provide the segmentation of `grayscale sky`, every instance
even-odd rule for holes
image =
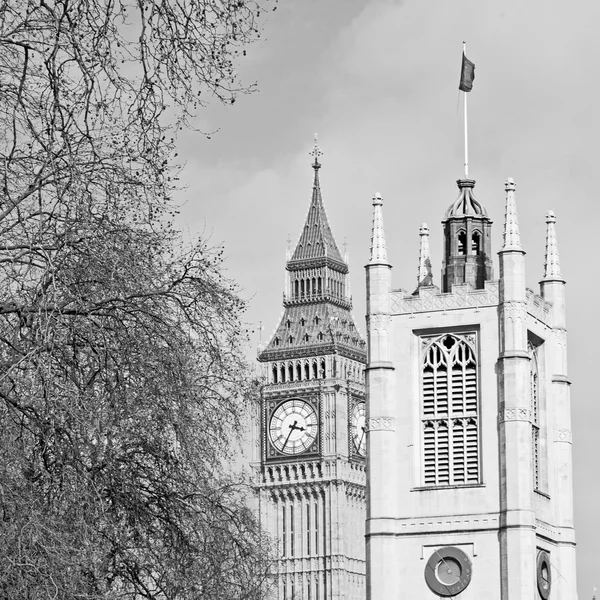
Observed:
[[[469,96],[470,175],[477,181],[475,192],[494,220],[493,247],[498,251],[501,243],[506,176],[515,178],[522,243],[526,251],[528,286],[536,290],[543,271],[546,210],[555,210],[562,272],[568,283],[569,370],[572,386],[576,528],[578,543],[578,583],[580,600],[591,599],[593,583],[600,587],[600,486],[599,451],[600,402],[595,374],[599,366],[600,317],[597,308],[599,289],[600,191],[598,98],[600,90],[600,3],[590,0],[569,3],[552,0],[404,0],[280,0],[278,10],[268,16],[262,41],[252,46],[237,67],[244,82],[258,81],[260,91],[228,107],[213,106],[202,111],[197,125],[207,131],[220,130],[209,139],[188,131],[180,139],[180,155],[184,160],[181,224],[192,234],[202,233],[225,245],[227,275],[238,282],[250,303],[247,319],[255,328],[264,323],[263,341],[273,333],[281,312],[287,234],[296,243],[310,202],[313,175],[309,154],[316,131],[322,151],[321,187],[330,222],[341,250],[346,238],[349,253],[355,319],[364,333],[365,293],[364,265],[369,257],[372,194],[382,193],[388,249],[395,287],[413,288],[416,283],[419,225],[426,221],[430,227],[435,283],[439,283],[442,216],[457,194],[455,181],[463,174],[462,104],[457,90],[463,38],[467,40],[467,55],[476,65],[475,87]]]

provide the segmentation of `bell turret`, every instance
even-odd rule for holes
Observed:
[[[491,222],[484,207],[475,197],[473,191],[475,180],[465,178],[456,181],[460,192],[457,199],[449,208],[442,223],[444,232],[444,247],[442,271],[442,288],[443,292],[450,292],[452,284],[461,284],[468,283],[475,289],[484,289],[484,282],[493,279],[493,272],[491,252]]]

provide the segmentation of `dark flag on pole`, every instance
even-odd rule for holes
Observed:
[[[474,63],[467,59],[463,51],[462,61],[461,74],[459,86],[459,90],[466,92],[470,92],[472,89],[475,76],[474,72],[475,68]]]

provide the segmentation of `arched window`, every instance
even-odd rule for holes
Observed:
[[[299,294],[299,283],[297,279],[294,283],[295,297],[298,298]]]
[[[310,335],[306,334],[304,336],[304,341],[307,342],[309,341],[309,336]]]
[[[324,359],[322,359],[320,365],[320,374],[322,379],[324,379],[326,376],[326,363]]]
[[[532,460],[533,482],[534,490],[540,490],[540,437],[539,414],[539,382],[538,359],[538,348],[529,341],[528,346],[530,357],[530,385],[531,407],[532,446]]]
[[[299,381],[302,379],[302,371],[300,363],[299,362],[296,366],[296,380]]]
[[[317,365],[316,361],[312,363],[312,377],[313,379],[317,379],[318,377],[317,369]]]
[[[293,343],[294,339],[293,336],[290,335],[288,339],[289,344],[290,343]]]
[[[322,281],[321,277],[318,277],[317,281],[318,289],[318,294],[321,294],[322,292]]]
[[[317,336],[317,337],[319,341],[323,341],[324,337],[323,333],[321,332],[319,332]]]
[[[279,337],[275,337],[274,340],[274,344],[275,346],[279,346],[280,342],[280,338]]]
[[[320,320],[318,316],[315,316],[314,318],[314,322],[317,326],[319,324]]]
[[[292,382],[294,379],[294,371],[293,366],[291,363],[288,367],[288,381]]]
[[[272,368],[272,375],[273,383],[278,383],[278,371],[277,366],[274,365]]]
[[[310,369],[309,364],[305,362],[304,365],[304,378],[307,380],[311,379],[310,378]]]
[[[478,255],[480,254],[481,244],[481,236],[479,232],[475,231],[472,236],[471,251],[471,255]]]
[[[303,316],[300,320],[300,324],[303,326],[305,326],[306,322],[305,318]]]
[[[316,284],[316,280],[313,276],[312,281],[312,293],[315,294],[316,294],[317,290]]]
[[[480,479],[478,425],[478,387],[476,353],[471,344],[474,336],[470,333],[470,342],[463,336],[447,334],[431,341],[424,351],[422,373],[423,480],[425,485],[455,485],[479,483]]]
[[[280,379],[281,383],[285,383],[286,379],[285,374],[286,376],[285,370],[285,366],[283,365],[281,365],[280,370]]]
[[[464,231],[460,231],[458,235],[458,246],[457,250],[458,254],[462,256],[466,254],[466,234]]]
[[[305,287],[304,280],[301,280],[300,284],[301,290],[301,296],[304,297],[305,291]]]

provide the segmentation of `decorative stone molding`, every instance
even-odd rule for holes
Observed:
[[[378,418],[373,418],[367,419],[367,431],[394,431],[394,419],[391,417],[380,417]]]
[[[486,281],[484,290],[473,290],[469,285],[454,285],[451,293],[441,293],[438,287],[425,287],[419,288],[419,294],[415,296],[402,290],[391,293],[391,309],[394,314],[407,314],[424,312],[443,311],[468,308],[473,308],[477,309],[489,306],[497,306],[499,299],[499,286],[498,281]]]
[[[462,333],[456,332],[452,332],[451,335],[459,339],[466,341],[471,347],[475,351],[477,351],[477,334],[474,332]],[[437,341],[447,335],[447,332],[442,334],[437,334],[433,336],[425,336],[421,337],[421,349],[422,353],[425,353],[429,346],[433,343]]]
[[[568,443],[572,443],[572,434],[571,430],[565,429],[556,429],[555,441],[560,442]]]
[[[500,412],[499,417],[499,422],[514,421],[522,421],[531,422],[531,414],[530,409],[521,407],[505,407],[503,411]]]
[[[378,314],[367,315],[367,322],[368,326],[375,328],[386,327],[391,321],[391,315],[387,314],[382,314],[378,313]]]
[[[526,288],[527,311],[530,315],[539,320],[546,325],[551,326],[551,304],[547,302],[540,296],[536,294],[531,289]]]

